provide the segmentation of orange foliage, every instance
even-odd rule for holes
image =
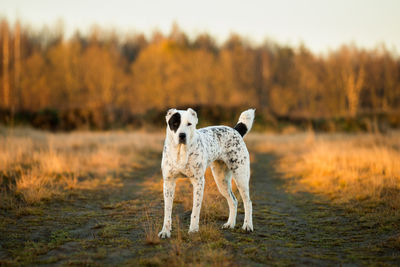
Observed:
[[[7,105],[1,102],[4,109],[39,111],[46,108],[55,110],[76,109],[102,110],[104,114],[113,109],[117,109],[132,113],[142,113],[152,109],[166,109],[173,106],[216,105],[226,107],[250,106],[282,116],[313,117],[354,116],[361,112],[386,112],[397,111],[400,104],[400,60],[384,47],[366,51],[352,46],[344,46],[323,56],[315,55],[302,45],[296,48],[279,45],[270,41],[256,47],[235,33],[222,45],[218,46],[211,36],[202,34],[191,40],[175,24],[169,36],[156,32],[151,39],[146,39],[143,34],[119,36],[113,32],[106,32],[97,26],[87,37],[77,33],[71,38],[66,40],[57,28],[34,34],[26,27],[15,27],[14,32],[5,21],[2,29],[9,34],[0,36],[1,52],[2,62],[10,62],[2,67],[1,78],[3,82],[1,95],[9,95]],[[5,47],[9,43],[16,46]]]

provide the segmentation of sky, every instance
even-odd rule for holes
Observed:
[[[35,28],[39,29],[45,25],[51,26],[62,19],[66,34],[70,35],[77,29],[83,32],[88,32],[92,25],[96,24],[107,29],[114,29],[121,33],[134,32],[143,32],[150,37],[156,29],[168,34],[174,21],[192,38],[200,33],[208,32],[220,43],[227,39],[232,32],[238,33],[258,45],[267,39],[292,46],[303,44],[314,52],[323,53],[336,49],[341,45],[351,43],[363,48],[373,49],[379,45],[385,44],[386,48],[400,55],[400,0],[267,0],[261,1],[249,0],[245,1],[229,0],[201,0],[194,1],[162,0],[71,0],[67,1],[53,0],[0,0],[0,17],[5,17],[12,22],[19,18],[23,24],[30,24]]]

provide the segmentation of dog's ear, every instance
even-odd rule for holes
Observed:
[[[168,110],[166,116],[166,121],[168,124],[168,122],[170,118],[177,110],[173,108],[172,108]]]
[[[198,119],[196,111],[192,110],[194,109],[189,108],[188,107],[187,112],[189,112],[195,120],[194,121],[195,125],[196,124],[198,123]]]

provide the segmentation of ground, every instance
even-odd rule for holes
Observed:
[[[156,233],[161,230],[163,214],[162,181],[160,166],[161,156],[160,151],[152,150],[143,152],[138,160],[140,164],[133,164],[128,171],[107,174],[113,179],[119,179],[118,185],[104,186],[89,190],[71,191],[66,197],[44,201],[14,209],[0,209],[0,264],[9,265],[52,264],[57,265],[131,265],[162,266],[205,265],[210,266],[311,265],[400,265],[400,255],[398,217],[379,219],[373,215],[380,205],[358,207],[334,204],[322,195],[289,190],[292,181],[277,170],[278,155],[250,149],[252,160],[251,192],[253,207],[254,233],[242,232],[243,214],[243,203],[239,204],[237,223],[235,230],[220,229],[228,215],[228,207],[223,198],[211,199],[213,194],[205,194],[199,233],[189,235],[190,205],[191,192],[189,182],[182,179],[176,194],[173,213],[174,225],[171,239],[159,240]],[[215,190],[216,185],[209,176],[206,186],[207,190]]]

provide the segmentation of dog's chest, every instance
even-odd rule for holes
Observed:
[[[204,175],[205,169],[207,164],[204,162],[203,157],[201,157],[202,154],[197,151],[193,152],[189,152],[187,160],[185,164],[179,164],[179,160],[178,162],[175,158],[172,158],[167,156],[166,162],[166,166],[165,166],[173,176],[178,177],[185,177],[189,178],[196,177]]]
[[[178,175],[178,176],[191,178],[193,177],[197,177],[203,175],[205,170],[203,162],[201,162],[197,157],[197,160],[191,160],[189,159],[187,164],[186,165],[181,167],[175,166],[175,171]]]

